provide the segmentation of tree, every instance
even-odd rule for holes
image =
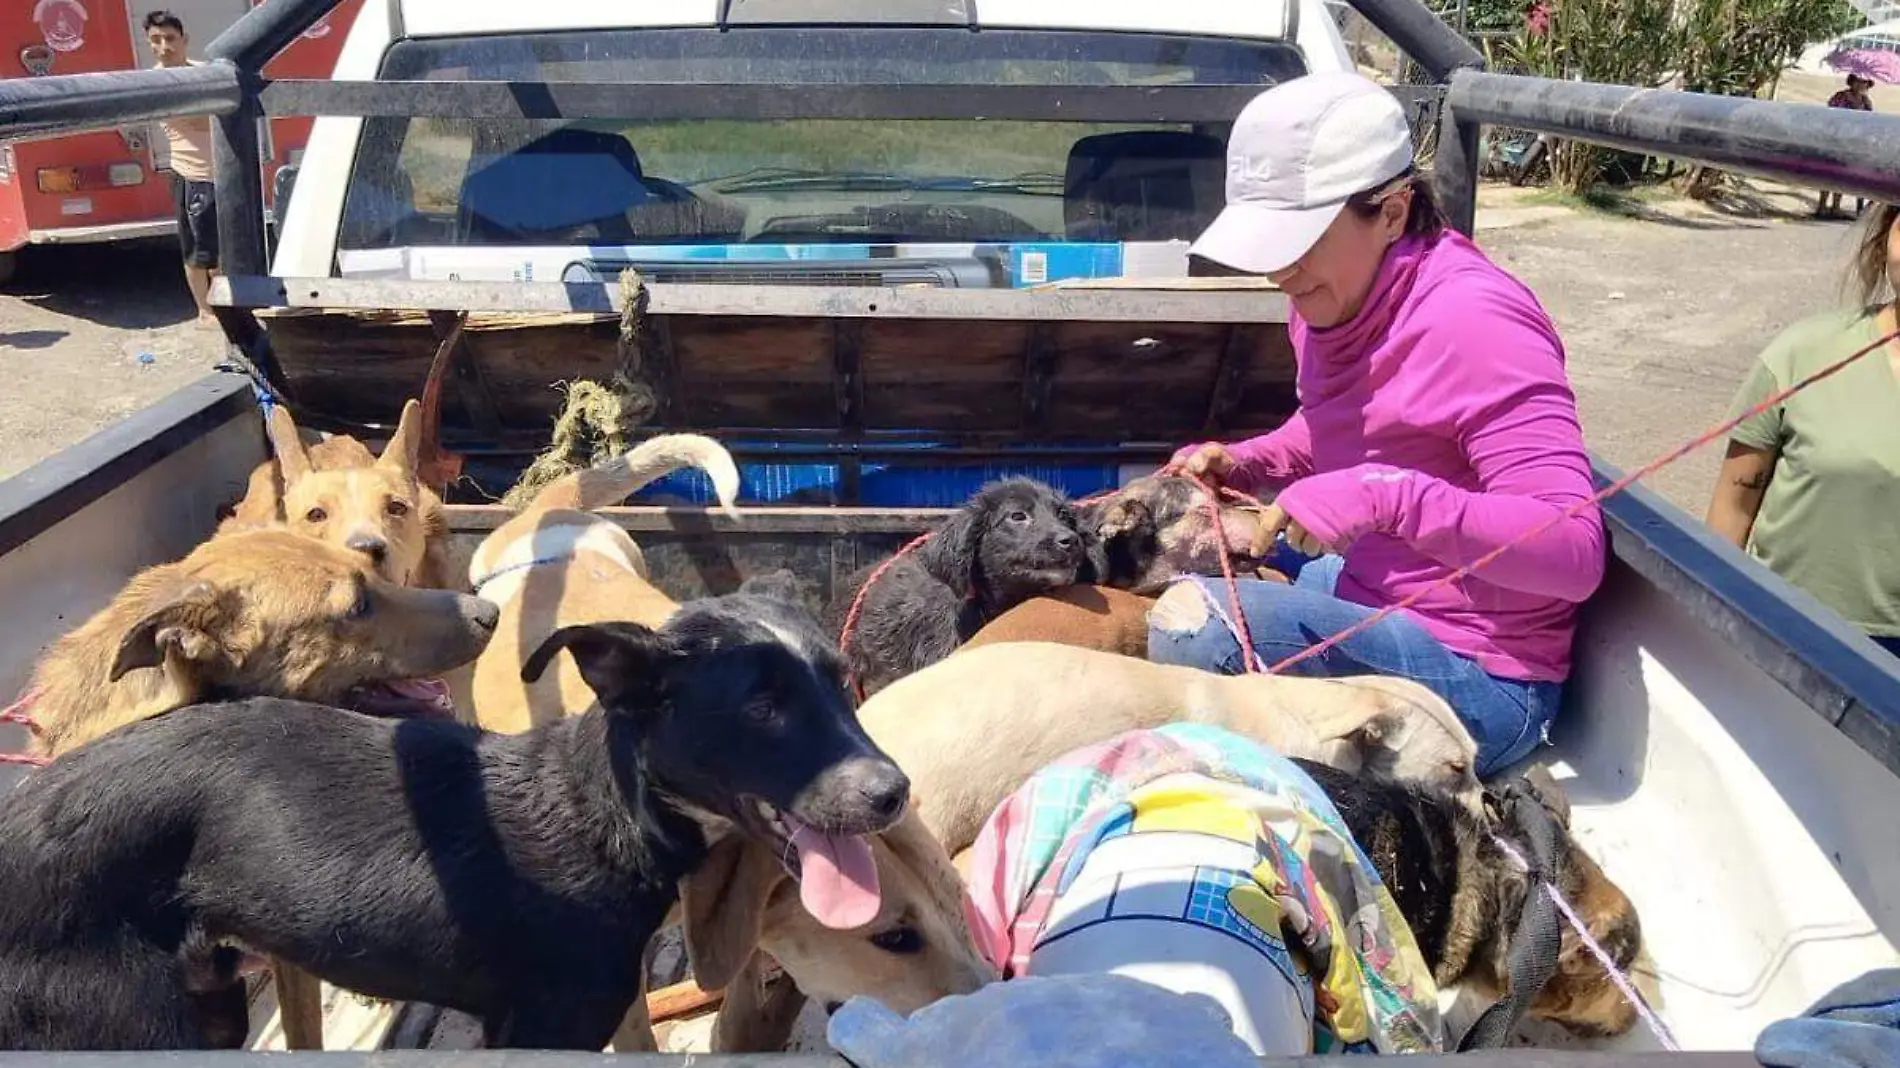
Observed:
[[[1675,38],[1682,87],[1689,91],[1750,98],[1765,89],[1808,44],[1836,36],[1861,24],[1858,14],[1842,0],[1685,0]],[[1700,167],[1691,170],[1684,187],[1691,196],[1712,196],[1722,181],[1720,172]]]
[[[1518,35],[1504,47],[1505,59],[1528,74],[1555,79],[1572,79],[1640,86],[1659,86],[1675,66],[1674,0],[1536,0],[1525,11]],[[1599,179],[1609,154],[1606,150],[1575,140],[1554,143],[1551,153],[1552,178],[1565,190],[1577,195],[1588,191]]]

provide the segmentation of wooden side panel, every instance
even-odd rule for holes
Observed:
[[[1074,320],[855,319],[848,328],[822,317],[667,315],[648,319],[644,354],[664,403],[654,428],[728,432],[898,433],[993,446],[1043,441],[1110,446],[1128,440],[1172,442],[1277,425],[1294,407],[1293,364],[1283,325],[1275,323],[1140,323]],[[436,340],[425,315],[363,312],[291,312],[267,317],[271,342],[286,374],[291,402],[315,426],[386,425],[421,387]],[[494,399],[502,430],[485,434],[453,393],[444,414],[448,442],[511,451],[538,451],[561,404],[557,382],[610,375],[617,365],[615,317],[471,315],[465,334],[476,373]]]

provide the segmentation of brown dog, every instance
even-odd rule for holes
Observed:
[[[218,694],[224,697],[277,696],[381,712],[397,709],[378,689],[390,683],[435,674],[465,664],[477,654],[493,632],[494,611],[474,599],[445,592],[403,589],[368,571],[355,554],[284,531],[258,530],[214,538],[180,561],[151,568],[135,576],[108,606],[51,646],[36,667],[31,688],[37,695],[31,710],[39,731],[35,750],[53,758],[112,730]]]
[[[265,424],[274,456],[253,470],[246,495],[216,531],[219,537],[243,530],[282,526],[358,554],[390,582],[422,588],[453,588],[445,561],[448,527],[441,498],[419,478],[423,417],[418,401],[408,401],[380,460],[358,439],[338,434],[308,445],[286,406],[272,406]],[[274,976],[286,1046],[294,1051],[322,1049],[322,992],[317,980],[286,968]]]
[[[882,902],[876,919],[852,931],[835,931],[813,921],[800,902],[797,887],[778,857],[749,837],[731,834],[714,845],[707,861],[681,884],[681,910],[696,981],[703,989],[725,988],[726,995],[713,1043],[718,1052],[744,1047],[765,991],[751,958],[760,949],[778,961],[803,994],[824,1003],[841,1002],[856,994],[868,993],[905,1015],[942,997],[971,992],[996,976],[974,947],[962,904],[962,884],[946,852],[912,809],[896,826],[872,838]]]
[[[470,559],[469,580],[476,593],[501,609],[496,639],[476,662],[468,711],[482,728],[511,734],[584,711],[596,700],[570,659],[563,659],[532,684],[521,679],[522,659],[561,627],[583,623],[632,622],[658,628],[678,607],[650,582],[643,554],[623,529],[589,511],[619,502],[646,484],[681,467],[696,466],[709,473],[720,505],[730,513],[740,485],[737,468],[724,448],[712,439],[690,433],[654,437],[608,463],[569,475],[545,487],[524,510],[487,536]]]
[[[338,435],[308,447],[288,410],[280,405],[271,408],[266,427],[275,457],[253,470],[246,496],[219,528],[218,534],[278,524],[360,554],[386,578],[401,585],[448,589],[452,584],[445,561],[448,528],[442,499],[419,479],[421,410],[417,400],[406,402],[399,423],[379,459],[356,439]]]
[[[1148,641],[1148,613],[1156,599],[1111,587],[1074,585],[1032,598],[1010,609],[988,623],[958,649],[960,653],[996,643],[1035,641],[1054,643],[1146,659]]]
[[[1131,480],[1111,494],[1084,507],[1081,515],[1096,537],[1096,582],[1148,595],[1157,595],[1175,578],[1185,575],[1221,576],[1223,555],[1237,574],[1284,581],[1284,577],[1259,566],[1259,560],[1271,546],[1257,509],[1227,501],[1219,502],[1218,523],[1207,492],[1192,479],[1176,474],[1157,474]]]

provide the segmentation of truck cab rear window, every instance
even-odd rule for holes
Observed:
[[[346,251],[436,246],[978,242],[1034,240],[1143,241],[1191,238],[1221,207],[1224,127],[1046,121],[851,119],[759,121],[737,113],[730,118],[657,122],[422,119],[367,119],[350,182],[339,246]],[[1069,31],[772,27],[739,30],[651,29],[404,41],[389,51],[381,76],[392,81],[473,79],[703,84],[942,85],[1134,85],[1271,84],[1304,73],[1299,51],[1285,42]]]

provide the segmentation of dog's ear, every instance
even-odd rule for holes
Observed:
[[[926,545],[933,563],[930,569],[934,575],[960,593],[967,593],[973,585],[978,551],[984,527],[987,523],[991,509],[986,502],[974,502],[956,513],[940,527]]]
[[[168,653],[174,652],[187,661],[203,661],[217,652],[216,632],[220,602],[219,592],[210,582],[200,581],[182,583],[160,596],[146,614],[123,635],[107,679],[113,683],[132,670],[155,667],[162,665]]]
[[[756,951],[762,935],[765,909],[774,891],[788,876],[768,849],[736,830],[713,844],[702,862],[679,883],[684,943],[695,979],[702,989],[713,990],[727,986]]]
[[[570,651],[583,679],[607,710],[637,710],[649,707],[662,692],[668,664],[683,654],[671,639],[651,629],[632,623],[604,623],[567,626],[552,633],[525,661],[520,675],[524,682],[534,683],[541,677],[556,654],[563,649]]]
[[[1559,825],[1568,830],[1570,823],[1570,803],[1567,795],[1546,765],[1539,763],[1526,771],[1520,776],[1526,788],[1552,815]]]
[[[377,463],[379,467],[394,471],[406,480],[416,482],[422,447],[421,410],[418,400],[410,399],[405,403],[397,426]]]
[[[312,463],[301,439],[299,430],[286,406],[280,403],[271,406],[266,421],[267,436],[281,472],[283,485],[287,489],[312,471]]]

